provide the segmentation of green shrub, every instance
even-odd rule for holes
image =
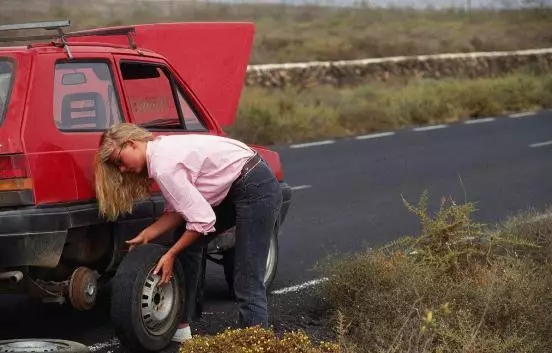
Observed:
[[[181,353],[273,353],[339,353],[339,347],[337,344],[323,341],[318,344],[313,344],[307,335],[299,331],[286,332],[281,337],[277,337],[272,330],[255,327],[232,330],[228,329],[213,336],[209,335],[203,336],[196,336],[192,339],[181,344],[179,351]]]

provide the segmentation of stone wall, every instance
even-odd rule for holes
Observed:
[[[246,85],[255,86],[280,88],[290,85],[306,87],[322,83],[338,86],[351,85],[374,81],[384,81],[393,77],[442,78],[446,77],[463,78],[490,77],[510,72],[523,67],[527,67],[533,70],[547,71],[552,69],[552,48],[504,52],[481,52],[444,54],[420,56],[379,58],[347,61],[295,63],[259,65],[250,65],[247,70]]]

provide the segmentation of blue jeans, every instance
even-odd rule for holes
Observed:
[[[273,172],[263,160],[258,165],[233,184],[226,198],[221,204],[214,208],[217,218],[215,226],[216,233],[201,237],[193,244],[179,254],[179,259],[183,267],[185,276],[185,308],[182,321],[190,323],[193,318],[196,304],[197,287],[201,277],[201,264],[203,257],[203,251],[209,242],[220,233],[235,225],[236,229],[235,239],[234,290],[238,305],[240,327],[257,326],[268,327],[268,313],[266,289],[264,283],[264,279],[271,236],[276,225],[282,203],[282,195],[279,183]],[[176,240],[182,235],[183,226],[175,232]]]

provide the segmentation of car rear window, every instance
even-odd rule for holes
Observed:
[[[8,101],[10,96],[11,88],[13,80],[12,81],[14,70],[13,63],[7,59],[0,58],[0,124],[2,123],[7,112]]]

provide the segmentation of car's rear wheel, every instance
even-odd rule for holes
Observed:
[[[271,287],[277,271],[278,259],[278,245],[277,228],[275,228],[271,237],[269,251],[266,264],[266,271],[264,279],[266,290],[269,291]],[[234,296],[233,284],[234,278],[233,271],[234,273],[234,256],[235,258],[234,248],[224,251],[222,259],[225,277],[230,293]]]
[[[168,345],[177,328],[183,307],[183,290],[184,276],[179,260],[175,259],[172,279],[166,284],[159,287],[160,276],[152,274],[157,262],[166,252],[166,247],[158,244],[146,244],[138,247],[129,252],[122,261],[112,282],[111,313],[114,329],[122,344],[134,351],[159,351]]]
[[[86,353],[90,352],[88,347],[80,343],[72,341],[56,339],[49,339],[34,338],[30,339],[22,339],[0,340],[0,353],[31,353],[38,352],[71,353]]]

